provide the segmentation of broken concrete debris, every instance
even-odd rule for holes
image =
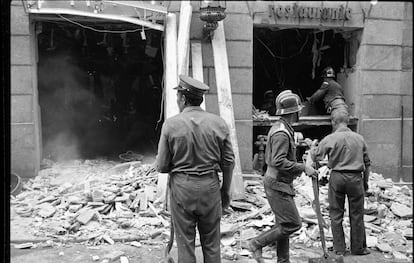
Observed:
[[[85,240],[88,245],[93,247],[103,243],[112,244],[119,240],[133,240],[129,244],[136,247],[141,247],[143,243],[162,245],[169,240],[170,216],[157,190],[157,182],[158,174],[151,165],[141,164],[137,162],[118,164],[105,161],[86,161],[70,168],[62,168],[56,163],[39,172],[39,176],[28,181],[23,187],[24,191],[11,200],[12,220],[17,220],[22,217],[33,220],[29,227],[39,236],[59,240]],[[365,200],[365,222],[368,247],[383,252],[385,257],[399,259],[412,259],[413,252],[412,189],[407,186],[400,186],[379,174],[371,173],[369,183],[369,193]],[[263,181],[257,180],[244,180],[245,192],[245,199],[231,202],[230,213],[223,215],[221,225],[222,257],[233,261],[238,258],[251,256],[247,249],[247,241],[258,234],[271,228],[275,222],[263,188]],[[313,197],[312,183],[310,178],[303,174],[294,180],[295,202],[302,220],[302,228],[294,234],[291,240],[294,244],[320,249],[321,245],[315,210],[312,205]],[[324,229],[328,248],[332,247],[332,232],[330,227],[329,210],[327,196],[328,184],[320,187],[321,210],[325,224]],[[102,258],[103,262],[118,260],[128,262],[122,251],[115,251]],[[78,176],[82,171],[86,171],[85,180],[59,180],[59,174],[64,173]],[[344,229],[347,247],[350,245],[350,232],[349,217],[344,217]],[[275,258],[274,250],[265,248],[262,254],[269,259]],[[31,248],[34,244],[20,244],[15,248]],[[329,171],[323,166],[323,172],[329,176]],[[48,246],[57,244],[50,240]],[[94,261],[101,260],[95,256]]]
[[[120,258],[120,257],[125,255],[125,252],[121,251],[113,251],[103,256],[104,259],[108,259],[110,263],[111,262],[114,261]]]
[[[16,244],[15,243],[14,248],[21,249],[25,249],[34,247],[34,244],[31,242],[27,242],[29,243]]]
[[[84,209],[84,210],[80,212],[78,217],[76,219],[78,222],[84,225],[85,225],[91,220],[95,217],[96,213],[96,211],[91,209]]]
[[[129,261],[127,257],[125,256],[121,256],[120,259],[120,263],[129,263]]]
[[[395,202],[394,204],[393,202],[390,208],[392,212],[396,215],[401,218],[411,218],[412,216],[412,208],[409,207],[400,203]]]

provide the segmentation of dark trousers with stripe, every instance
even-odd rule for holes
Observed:
[[[350,235],[351,239],[351,252],[358,253],[366,247],[366,236],[364,223],[363,219],[364,215],[364,191],[362,174],[359,172],[346,172],[332,171],[330,176],[329,183],[328,197],[329,201],[329,212],[331,221],[331,225],[333,237],[333,243],[335,251],[344,252],[346,248],[343,227],[342,225],[344,213],[345,195],[348,198],[350,223],[351,231]]]
[[[178,253],[178,263],[191,263],[196,262],[195,251],[195,244],[196,226],[198,229],[205,263],[221,263],[220,246],[220,223],[222,210],[221,209],[221,201],[220,184],[216,172],[202,176],[192,176],[184,174],[173,174],[170,179],[171,199],[170,203],[171,213],[175,230]]]
[[[265,175],[264,182],[264,186],[266,195],[272,210],[275,216],[275,226],[271,229],[261,234],[253,240],[262,247],[266,246],[276,241],[277,263],[286,263],[290,262],[289,257],[289,236],[301,228],[301,222],[293,196],[284,192],[278,191],[280,183],[275,179]]]

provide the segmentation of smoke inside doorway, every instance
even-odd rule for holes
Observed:
[[[89,21],[88,27],[84,27],[64,21],[55,20],[38,22],[36,26],[38,45],[38,79],[39,101],[41,112],[43,152],[43,157],[54,160],[89,159],[102,157],[117,158],[119,154],[130,151],[145,155],[150,154],[155,156],[158,137],[162,123],[160,116],[161,107],[163,70],[162,51],[162,32],[145,28],[145,34],[141,29],[131,32],[139,26],[122,23]]]

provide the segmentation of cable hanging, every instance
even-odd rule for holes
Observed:
[[[255,39],[259,41],[267,50],[271,55],[273,58],[282,59],[290,59],[302,53],[304,48],[308,42],[309,36],[309,32],[306,36],[306,39],[304,43],[301,47],[299,51],[296,53],[292,55],[287,57],[277,56],[269,49],[269,47],[258,38],[255,35]]]

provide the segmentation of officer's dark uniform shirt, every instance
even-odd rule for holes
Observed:
[[[360,172],[364,171],[366,167],[370,166],[370,159],[368,155],[367,146],[362,136],[346,127],[342,127],[337,129],[335,132],[325,137],[320,143],[314,155],[313,161],[321,161],[328,154],[328,167],[334,171],[353,172]]]
[[[170,173],[203,174],[226,167],[232,166],[234,161],[234,155],[230,139],[230,135],[228,127],[224,120],[218,116],[207,112],[198,106],[191,106],[186,108],[179,114],[166,120],[164,124],[161,132],[157,162],[157,171],[164,173]]]
[[[299,176],[301,172],[305,171],[305,164],[297,163],[296,156],[296,146],[294,140],[294,131],[290,124],[282,118],[273,125],[268,134],[268,138],[265,153],[265,160],[268,167],[267,173],[270,173],[277,178],[278,183],[273,187],[278,191],[284,192],[290,195],[295,195],[292,182],[295,177]]]
[[[314,102],[318,101],[323,98],[324,103],[326,110],[330,105],[330,104],[334,99],[339,98],[343,99],[344,101],[344,94],[342,86],[334,80],[333,79],[329,79],[329,80],[323,82],[320,88],[311,96],[309,100],[312,103],[316,103]]]

